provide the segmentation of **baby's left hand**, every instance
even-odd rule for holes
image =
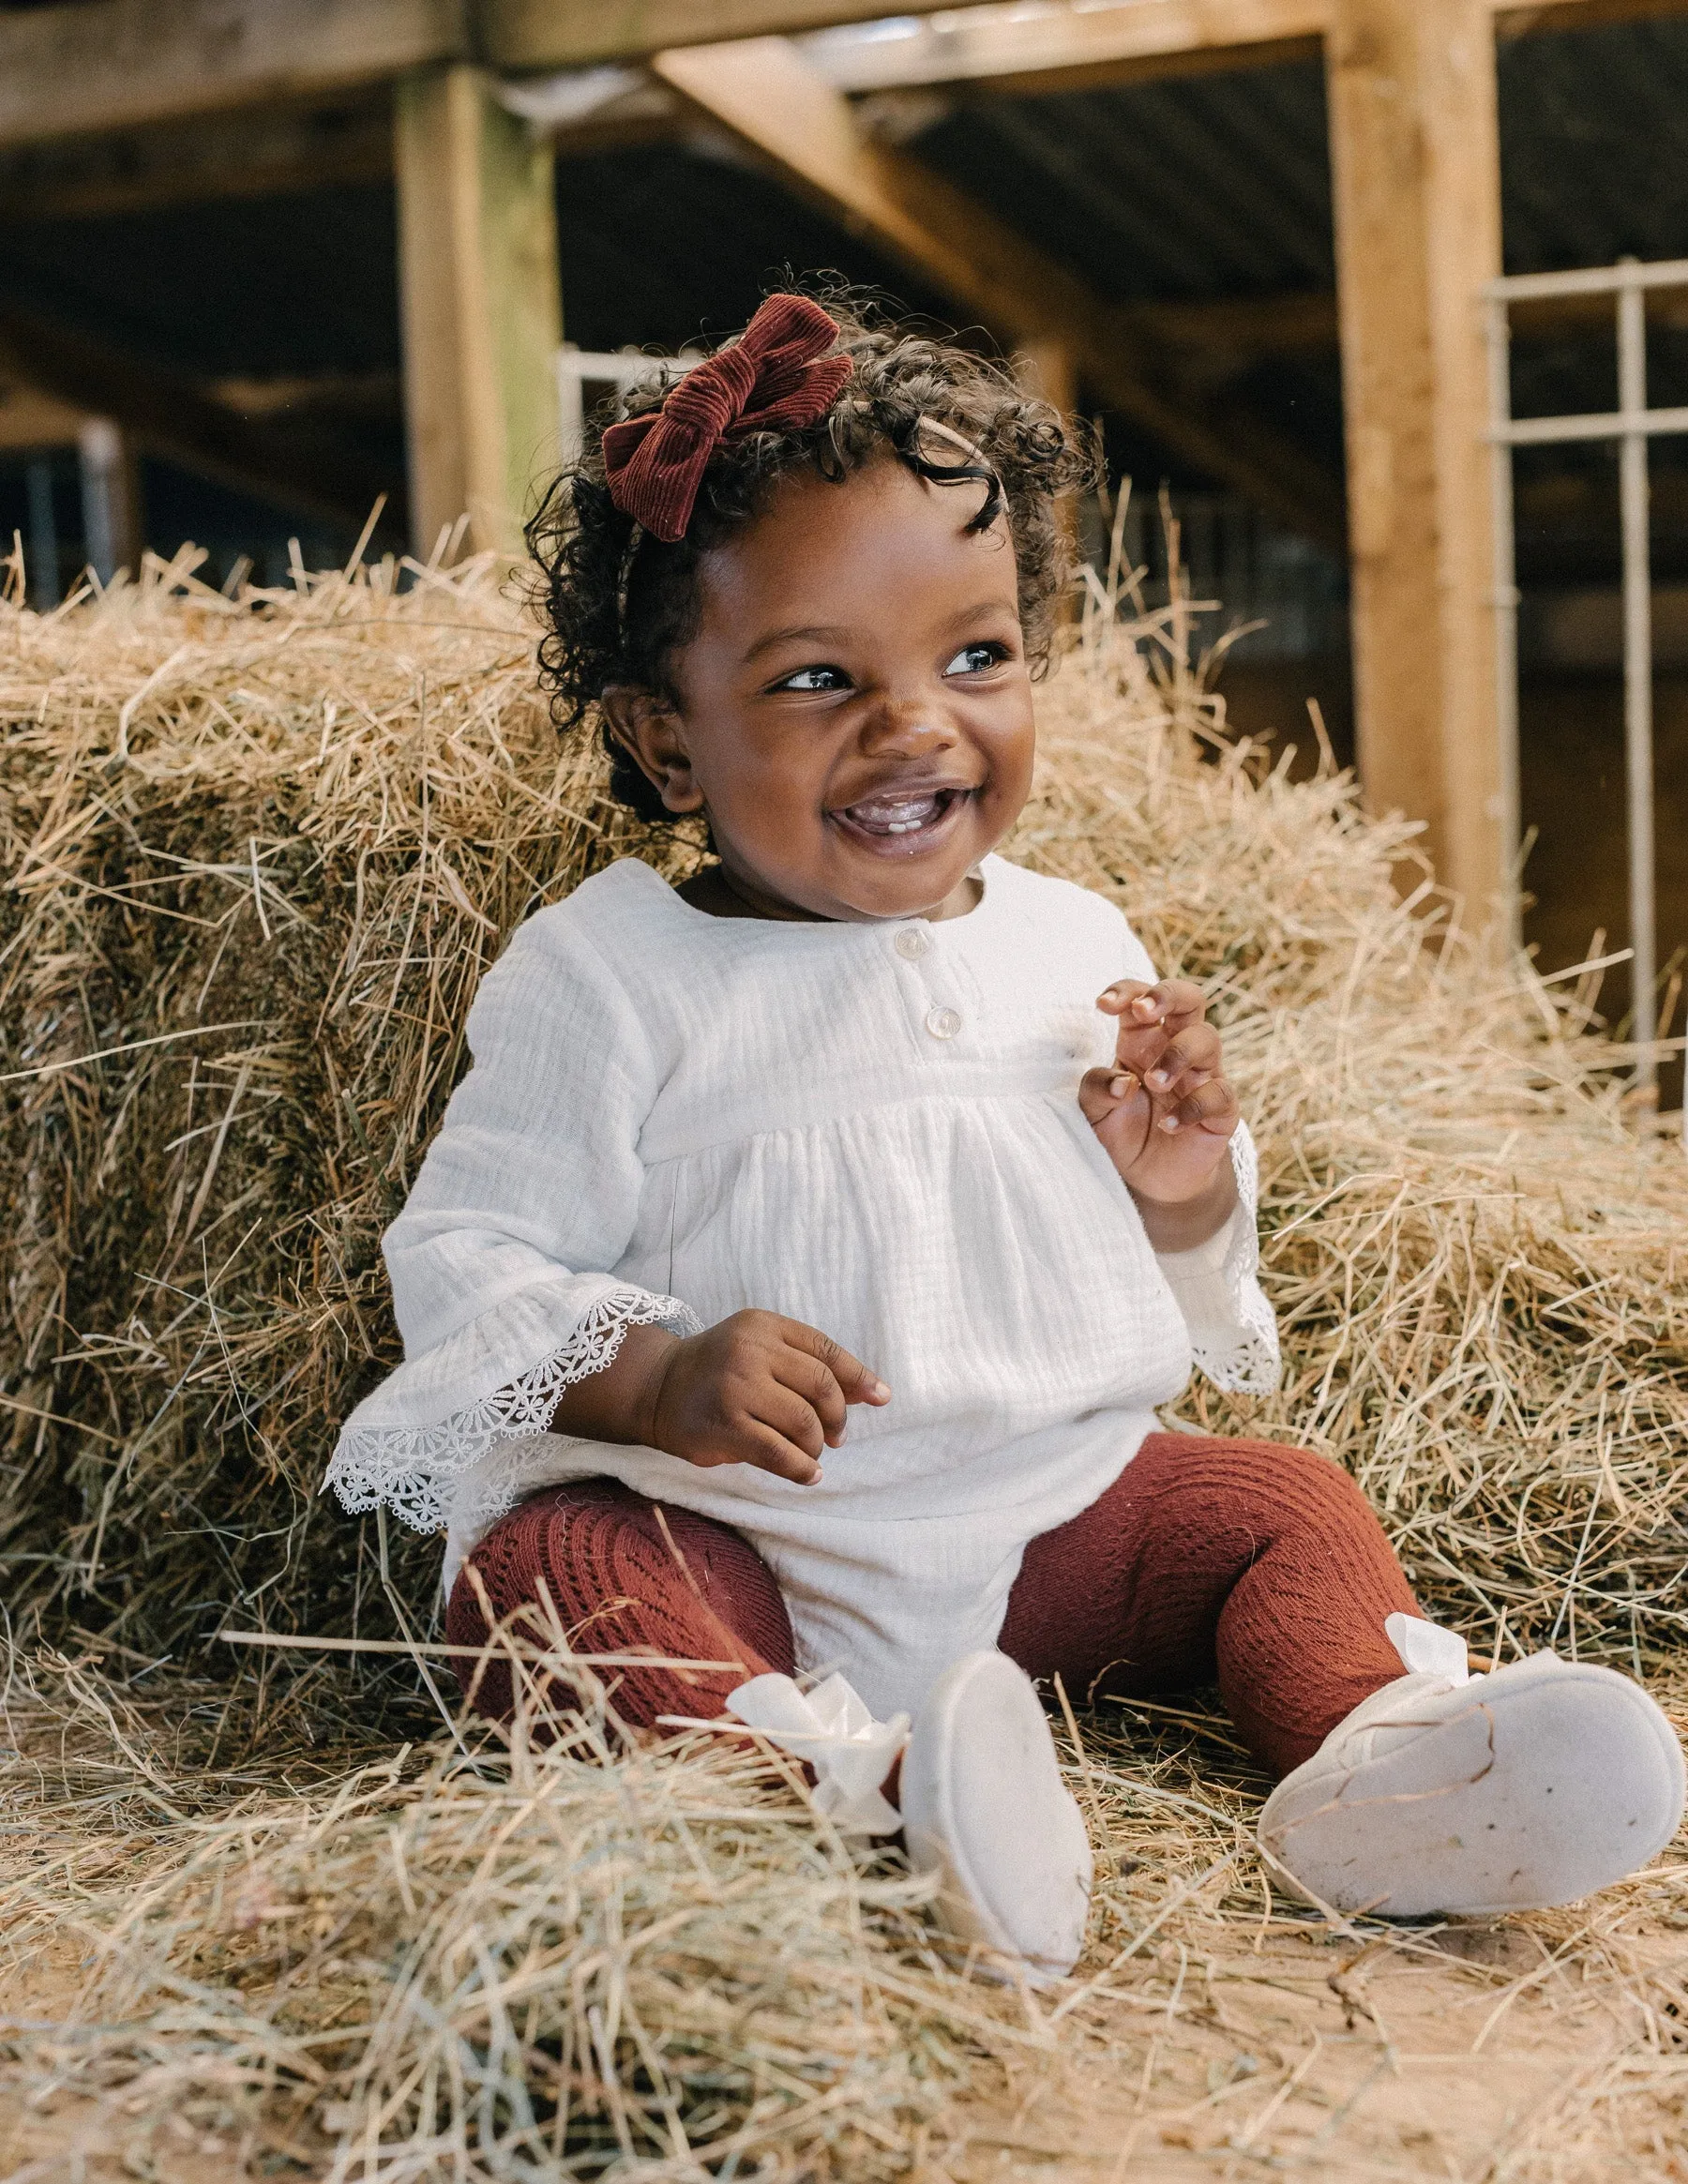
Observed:
[[[1088,1071],[1078,1088],[1081,1109],[1134,1197],[1162,1205],[1182,1205],[1211,1191],[1241,1117],[1236,1093],[1223,1076],[1221,1036],[1205,1020],[1205,1001],[1200,988],[1189,981],[1170,980],[1153,986],[1122,979],[1098,997],[1098,1008],[1121,1018],[1114,1068]]]

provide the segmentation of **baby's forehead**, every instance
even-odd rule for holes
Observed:
[[[938,483],[909,469],[892,453],[838,477],[806,468],[782,478],[759,514],[701,558],[705,592],[722,606],[749,607],[763,595],[835,586],[853,591],[879,571],[912,588],[958,584],[1014,593],[1014,557],[1006,523],[999,519],[983,534],[972,529],[986,490],[975,482]]]
[[[916,535],[937,548],[951,540],[957,548],[981,543],[975,522],[987,502],[993,502],[991,529],[1006,538],[1005,503],[985,479],[938,476],[911,465],[896,448],[888,445],[843,471],[825,469],[821,461],[796,468],[780,477],[751,519],[722,542],[723,548],[767,559],[792,550],[825,553],[847,551],[851,544],[871,535]]]

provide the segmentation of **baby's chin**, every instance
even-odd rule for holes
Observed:
[[[793,877],[819,915],[872,920],[893,920],[952,913],[972,907],[972,895],[957,899],[982,858],[996,846],[996,836],[979,827],[957,832],[942,844],[867,847],[831,831],[811,871]]]

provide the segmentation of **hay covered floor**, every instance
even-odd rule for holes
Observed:
[[[789,1789],[696,1740],[612,1759],[591,1710],[549,1748],[463,1737],[428,1664],[436,1548],[325,1504],[317,1492],[336,1421],[394,1355],[377,1246],[458,1070],[466,1001],[512,926],[610,857],[634,851],[677,871],[697,851],[646,840],[605,805],[593,754],[561,750],[532,689],[532,635],[483,570],[313,576],[231,601],[196,585],[187,558],[48,618],[0,606],[0,1060],[7,1311],[0,1390],[6,1633],[0,2146],[12,2177],[820,2178],[1310,2175],[1530,2179],[1687,2176],[1688,1861],[1679,1855],[1590,1905],[1493,1925],[1329,1928],[1267,1890],[1246,1832],[1261,1786],[1204,1700],[1078,1713],[1063,1734],[1102,1857],[1091,1948],[1069,1987],[1036,1998],[983,1984],[927,1930],[907,1875],[828,1838]],[[1688,1165],[1623,1090],[1623,1052],[1598,1036],[1598,973],[1548,987],[1391,888],[1411,842],[1358,812],[1349,782],[1229,744],[1186,658],[1178,613],[1148,623],[1093,601],[1084,645],[1043,695],[1044,770],[1012,853],[1115,895],[1160,958],[1211,987],[1262,1152],[1269,1281],[1288,1337],[1285,1388],[1265,1403],[1189,1393],[1190,1422],[1300,1438],[1352,1468],[1384,1513],[1428,1606],[1502,1658],[1547,1642],[1642,1672],[1669,1706],[1680,1679],[1688,1520]],[[304,1643],[229,1646],[224,1628]]]

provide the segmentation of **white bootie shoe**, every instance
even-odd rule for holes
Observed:
[[[842,1677],[834,1675],[806,1694],[785,1675],[768,1674],[735,1689],[726,1703],[736,1718],[813,1769],[815,1806],[844,1831],[882,1835],[903,1830],[912,1870],[939,1876],[937,1911],[957,1937],[1015,1962],[1035,1984],[1067,1974],[1081,1950],[1088,1914],[1092,1857],[1082,1815],[1063,1782],[1047,1721],[1030,1679],[1000,1651],[963,1655],[939,1676],[910,1729],[906,1715],[879,1725]],[[900,1751],[900,1812],[882,1797],[882,1787]]]
[[[1049,1726],[1031,1679],[1002,1653],[988,1649],[966,1654],[950,1664],[932,1686],[915,1719],[902,1763],[900,1802],[910,1860],[915,1870],[940,1875],[939,1905],[947,1926],[961,1939],[1018,1961],[1034,1984],[1065,1976],[1080,1953],[1087,1921],[1093,1860],[1082,1815],[1062,1779]]]
[[[1361,1703],[1273,1793],[1261,1813],[1258,1841],[1272,1869],[1308,1898],[1336,1911],[1398,1917],[1497,1913],[1568,1904],[1620,1880],[1651,1860],[1674,1836],[1684,1810],[1684,1763],[1679,1739],[1660,1709],[1638,1684],[1611,1670],[1540,1653],[1485,1675],[1469,1675],[1463,1640],[1416,1619],[1394,1613],[1384,1625],[1408,1672]]]

